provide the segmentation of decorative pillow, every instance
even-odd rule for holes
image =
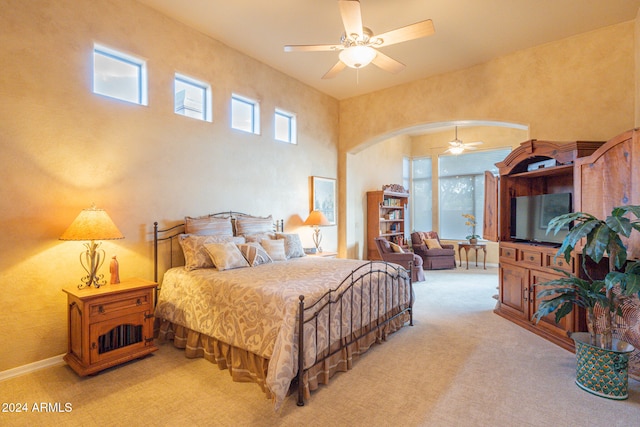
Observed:
[[[268,233],[274,231],[274,227],[273,220],[271,214],[267,217],[242,217],[235,220],[236,231],[235,235],[247,235],[261,233]]]
[[[213,243],[204,245],[205,248],[212,260],[216,268],[220,271],[237,268],[248,267],[249,265],[247,261],[234,242],[226,242],[224,243]]]
[[[258,233],[254,234],[244,235],[246,241],[248,242],[252,242],[261,243],[263,239],[271,240],[276,239],[276,234],[274,233]]]
[[[205,244],[231,242],[236,243],[244,243],[244,238],[240,237],[226,236],[205,236],[181,234],[178,240],[182,248],[185,260],[185,268],[188,270],[192,270],[200,268],[213,268],[214,265],[209,255],[204,246]]]
[[[298,234],[276,233],[276,238],[284,240],[285,252],[287,259],[300,257],[304,257],[305,255],[300,238]]]
[[[230,217],[223,218],[208,216],[202,216],[194,218],[190,217],[185,217],[185,234],[206,235],[214,235],[233,236],[233,231]]]
[[[441,245],[440,244],[437,239],[427,239],[429,238],[423,240],[428,249],[442,249]]]
[[[398,253],[404,253],[404,251],[402,247],[395,243],[391,242],[389,242],[390,246],[393,251],[393,252]]]
[[[276,240],[272,240],[264,239],[261,243],[265,250],[273,261],[286,261],[287,259],[285,251],[284,240],[282,239]]]
[[[252,267],[273,262],[270,256],[260,244],[256,242],[252,242],[248,243],[242,244],[237,245],[240,251],[249,264]]]

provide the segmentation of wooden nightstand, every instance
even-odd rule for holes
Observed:
[[[109,284],[96,288],[79,289],[75,286],[62,289],[68,296],[68,352],[63,358],[75,372],[82,376],[86,376],[133,359],[142,357],[158,349],[153,342],[153,323],[154,297],[157,283],[140,279],[127,279],[118,284]]]
[[[337,256],[337,252],[317,252],[314,254],[307,254],[307,256],[318,257],[332,258],[336,258]]]

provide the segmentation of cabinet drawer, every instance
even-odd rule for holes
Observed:
[[[515,261],[516,259],[516,250],[515,248],[507,247],[501,247],[499,248],[500,252],[500,258],[506,259],[507,260]]]
[[[127,293],[120,295],[115,295],[107,300],[105,299],[98,303],[91,304],[89,310],[89,314],[91,318],[98,316],[107,315],[125,311],[130,313],[134,312],[150,310],[151,306],[152,295],[148,290],[132,293]]]
[[[556,259],[555,254],[545,254],[545,267],[554,268],[560,269],[569,273],[573,273],[573,259],[568,263],[563,257],[559,256]]]
[[[519,260],[523,263],[531,266],[535,266],[539,267],[542,266],[542,253],[538,251],[528,250],[521,250]]]

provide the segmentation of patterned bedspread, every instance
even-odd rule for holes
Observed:
[[[328,289],[335,288],[354,270],[367,261],[305,257],[252,267],[221,271],[210,269],[187,271],[183,267],[172,268],[165,273],[155,312],[156,317],[164,319],[256,354],[269,360],[266,384],[275,397],[276,407],[284,400],[291,382],[297,372],[297,316],[299,295],[305,295],[305,302],[307,306],[322,296]],[[305,343],[305,367],[313,363],[314,348],[309,348]],[[354,292],[355,299],[371,301],[367,290],[365,295],[359,292]],[[327,338],[320,336],[318,340],[319,345],[326,345]],[[364,306],[365,316],[357,315],[366,320],[370,307]],[[315,340],[309,330],[311,346],[315,346]],[[355,326],[359,327],[362,320],[354,319]],[[372,307],[378,303],[374,294]],[[338,336],[334,330],[331,340]],[[379,312],[378,306],[372,312]]]

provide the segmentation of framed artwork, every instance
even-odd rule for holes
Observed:
[[[322,212],[333,226],[336,224],[336,181],[335,179],[312,176],[312,210],[318,210]]]

